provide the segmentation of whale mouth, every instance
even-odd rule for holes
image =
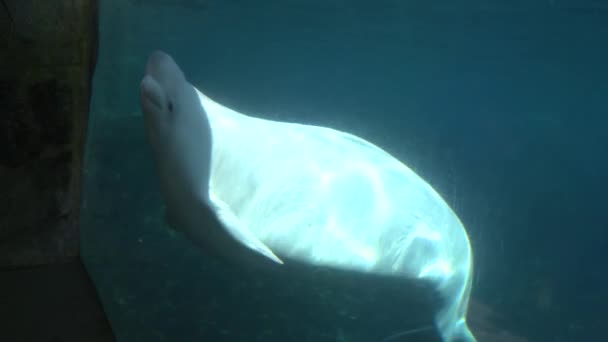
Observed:
[[[161,87],[159,83],[150,75],[146,75],[142,80],[140,86],[140,94],[142,105],[148,107],[152,107],[159,111],[163,109],[164,95]]]

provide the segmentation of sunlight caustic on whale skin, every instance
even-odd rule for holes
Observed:
[[[387,275],[407,280],[424,279],[431,281],[446,300],[444,307],[436,314],[435,323],[445,341],[476,341],[466,323],[466,312],[471,288],[472,256],[469,240],[459,219],[436,191],[405,165],[380,148],[356,136],[329,128],[261,119],[239,113],[215,102],[188,83],[181,70],[168,55],[157,51],[150,58],[142,87],[142,106],[151,138],[150,142],[154,150],[165,202],[181,231],[205,248],[215,246],[222,254],[230,254],[244,246],[279,263],[291,260],[359,272]],[[168,102],[174,110],[169,113]]]

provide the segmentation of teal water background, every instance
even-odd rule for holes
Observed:
[[[474,300],[484,303],[500,316],[500,327],[534,341],[600,341],[608,299],[604,262],[608,248],[605,176],[608,172],[608,63],[608,6],[598,1],[493,1],[489,2],[309,1],[133,1],[101,0],[100,55],[95,77],[89,132],[82,234],[83,255],[120,341],[241,341],[256,332],[259,341],[271,341],[278,331],[307,331],[279,298],[269,303],[272,290],[254,274],[243,274],[204,258],[187,241],[164,230],[160,201],[138,105],[138,87],[148,53],[159,48],[171,53],[194,84],[217,101],[242,112],[268,118],[329,126],[356,134],[379,145],[409,165],[439,191],[460,216],[471,237],[475,256]],[[300,340],[329,340],[370,341],[398,328],[395,322],[350,326],[344,320],[330,332],[331,323],[321,322]],[[375,310],[398,320],[406,309],[377,301]],[[273,317],[262,330],[250,317],[256,313]],[[260,301],[251,300],[246,311],[242,300],[258,288]],[[297,290],[282,295],[297,301]]]

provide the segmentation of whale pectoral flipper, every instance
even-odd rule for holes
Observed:
[[[217,217],[224,227],[226,232],[243,245],[252,250],[261,254],[262,255],[279,264],[283,264],[283,261],[274,254],[271,249],[256,237],[250,230],[243,226],[239,219],[233,212],[226,203],[218,199],[211,191],[210,196],[210,201],[215,213]]]

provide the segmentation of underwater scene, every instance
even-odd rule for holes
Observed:
[[[330,342],[478,341],[499,342],[544,341],[603,341],[608,302],[608,211],[606,205],[608,162],[608,3],[596,0],[480,1],[162,0],[101,0],[100,5],[100,43],[90,112],[81,225],[81,252],[118,341],[301,341]]]

